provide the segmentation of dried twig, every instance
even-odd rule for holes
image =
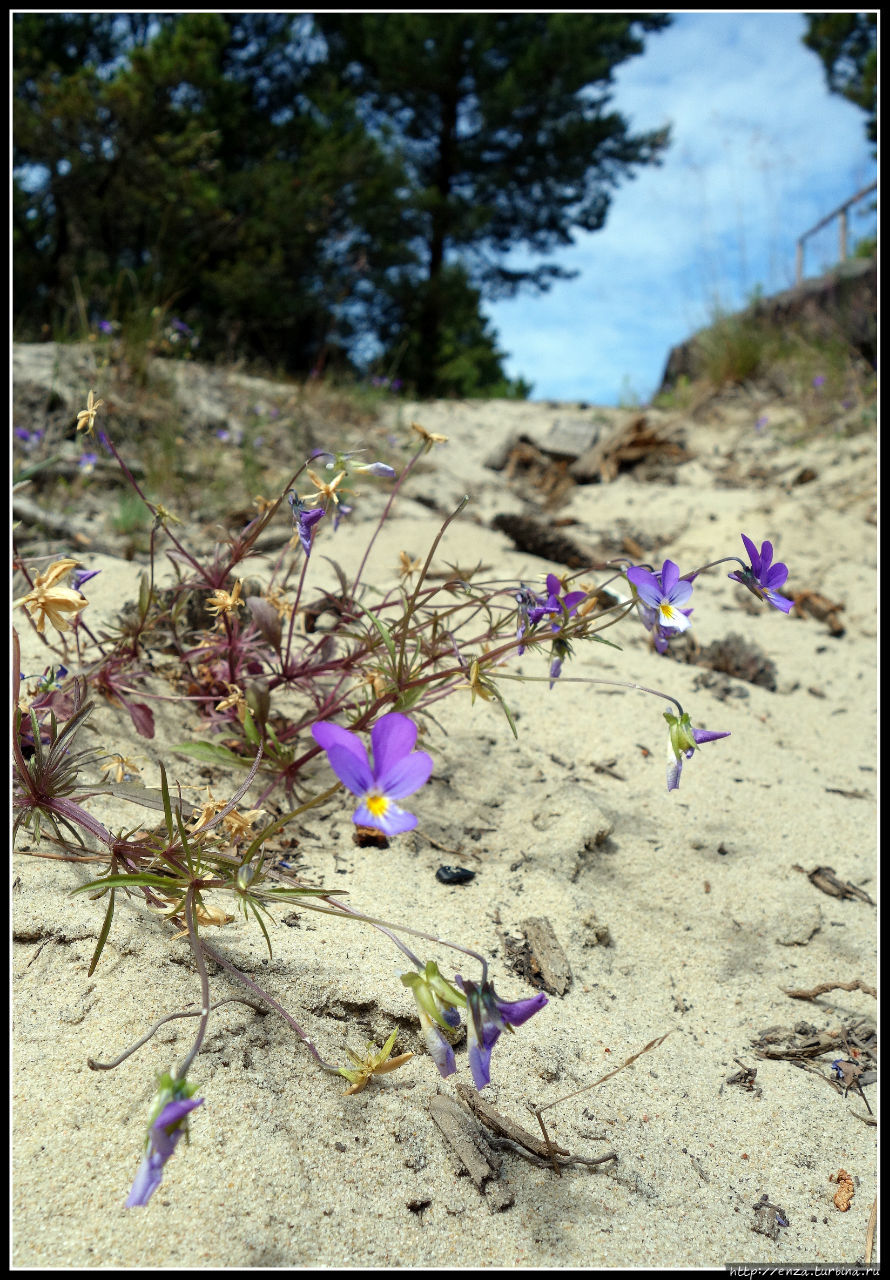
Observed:
[[[847,991],[860,990],[873,997],[877,997],[876,989],[858,978],[848,982],[843,982],[839,980],[827,981],[819,984],[811,989],[783,989],[784,994],[792,998],[804,1000],[813,1000],[820,995],[836,989]]]
[[[642,1049],[629,1057],[617,1067],[595,1082],[541,1107],[535,1109],[535,1114],[539,1122],[553,1167],[556,1171],[561,1176],[555,1153],[559,1150],[551,1140],[544,1124],[542,1113],[563,1102],[571,1099],[603,1083],[617,1074],[640,1057],[661,1045],[671,1032],[671,1030],[660,1037],[650,1042]]]

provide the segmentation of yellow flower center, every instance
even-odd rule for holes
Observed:
[[[378,794],[370,794],[366,800],[367,808],[375,817],[380,818],[384,816],[387,811],[390,802],[386,796]]]

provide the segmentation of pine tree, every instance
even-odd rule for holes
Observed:
[[[572,273],[545,261],[524,269],[507,264],[508,254],[520,246],[539,256],[572,244],[575,230],[597,231],[605,222],[612,189],[638,165],[655,162],[669,139],[665,130],[633,135],[624,118],[610,107],[613,68],[644,50],[640,32],[659,30],[669,22],[667,15],[454,13],[453,14],[314,14],[328,49],[328,67],[357,95],[362,112],[390,154],[399,154],[411,181],[406,228],[421,263],[408,274],[415,291],[417,386],[422,395],[434,393],[451,282],[448,269],[460,260],[470,285],[489,298],[509,296],[524,287],[540,291]]]

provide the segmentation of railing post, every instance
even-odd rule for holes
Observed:
[[[801,283],[803,276],[803,237],[797,240],[796,255],[796,284]]]
[[[847,256],[847,209],[846,207],[841,210],[839,217],[839,239],[840,261],[845,261]]]

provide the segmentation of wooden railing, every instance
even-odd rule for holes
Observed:
[[[804,260],[804,243],[807,238],[830,223],[835,217],[839,217],[839,260],[844,261],[847,256],[847,210],[852,206],[876,189],[878,183],[874,182],[850,198],[807,231],[801,235],[797,241],[796,256],[796,282],[800,283],[803,278]]]

